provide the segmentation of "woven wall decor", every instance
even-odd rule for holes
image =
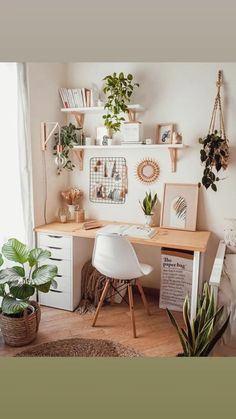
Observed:
[[[135,174],[138,180],[143,183],[146,184],[150,184],[155,182],[158,180],[160,173],[160,169],[159,165],[157,161],[151,158],[145,158],[140,162],[138,163],[136,167]]]

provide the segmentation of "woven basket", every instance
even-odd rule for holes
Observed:
[[[5,343],[11,346],[17,347],[26,345],[33,341],[36,337],[40,321],[41,315],[40,307],[37,302],[30,301],[30,305],[32,305],[36,310],[28,315],[25,310],[24,317],[19,318],[15,318],[9,317],[3,314],[0,315],[0,325],[1,329],[4,339]]]

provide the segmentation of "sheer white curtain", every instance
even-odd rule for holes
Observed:
[[[27,87],[26,68],[24,64],[8,63],[0,63],[0,198],[0,246],[12,236],[26,243],[30,246],[33,244],[33,236],[32,229],[33,225],[32,204],[31,170],[29,120],[28,98]]]

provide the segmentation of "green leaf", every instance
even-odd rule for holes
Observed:
[[[23,264],[23,263],[27,262],[28,257],[29,255],[29,251],[26,245],[25,245],[19,241],[13,238],[9,239],[7,243],[3,245],[2,250],[3,254],[8,260],[15,261],[15,262]]]
[[[51,282],[52,288],[57,289],[58,285],[56,280],[54,279],[52,279]]]
[[[5,284],[0,284],[0,297],[4,297],[5,293]]]
[[[17,284],[19,285],[14,286],[16,285],[10,287],[10,294],[14,297],[18,299],[24,300],[27,299],[34,294],[34,287],[28,284]]]
[[[186,342],[185,337],[182,332],[175,319],[171,312],[167,309],[167,312],[169,317],[171,321],[171,322],[177,331],[177,332],[179,336],[180,340],[185,356],[189,356],[189,353]]]
[[[6,314],[14,314],[19,313],[23,311],[28,307],[29,303],[23,301],[19,301],[9,296],[7,296],[3,298],[2,305],[2,312]]]
[[[230,318],[230,314],[229,314],[226,320],[221,327],[210,341],[210,343],[209,341],[202,350],[199,356],[208,356],[218,341],[223,335],[228,325]]]
[[[50,289],[51,285],[51,281],[50,281],[46,283],[38,286],[36,287],[38,291],[45,293],[48,293]]]
[[[2,266],[4,262],[1,252],[0,254],[0,266]]]
[[[34,248],[36,249],[31,250],[29,254],[28,260],[31,267],[32,267],[38,263],[38,262],[42,262],[42,261],[50,258],[51,254],[51,252],[50,251],[39,248]]]
[[[3,269],[5,270],[0,271],[0,283],[2,283],[18,281],[24,277],[25,276],[25,272],[23,268],[22,267],[14,266],[16,267],[9,268]]]
[[[57,275],[58,271],[58,270],[57,266],[53,265],[43,265],[38,268],[33,272],[32,277],[31,284],[37,286],[45,284],[52,280]]]

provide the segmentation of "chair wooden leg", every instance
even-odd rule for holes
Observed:
[[[92,326],[93,327],[95,326],[98,315],[101,308],[104,300],[106,296],[108,289],[110,280],[108,278],[106,282],[106,283],[102,292],[98,305],[93,319]]]
[[[133,337],[136,338],[136,329],[134,313],[134,305],[133,298],[132,285],[128,284],[128,291],[129,303],[131,319],[133,332]]]
[[[142,285],[140,281],[140,280],[137,279],[136,282],[136,284],[138,288],[139,292],[141,296],[141,298],[147,313],[149,315],[151,314],[150,311],[148,303],[145,295],[143,289]]]

